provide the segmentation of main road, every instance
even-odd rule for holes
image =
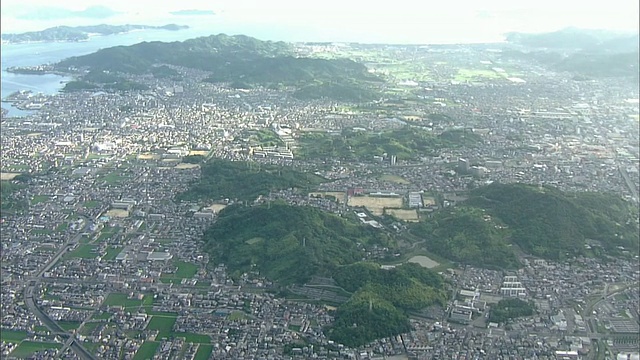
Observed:
[[[71,246],[78,243],[82,235],[90,225],[90,220],[85,218],[85,225],[79,230],[77,234],[68,240],[52,258],[33,278],[29,280],[25,288],[24,295],[25,303],[27,307],[49,330],[53,334],[55,334],[67,339],[64,346],[58,354],[62,354],[67,348],[71,348],[74,353],[81,359],[86,360],[95,360],[96,358],[83,347],[81,343],[77,341],[74,334],[68,332],[62,328],[39,307],[36,302],[36,293],[35,289],[38,287],[43,275],[51,269],[57,262],[68,250]]]

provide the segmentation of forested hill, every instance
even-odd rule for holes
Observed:
[[[91,54],[66,59],[55,65],[56,70],[64,72],[73,69],[83,69],[131,74],[148,74],[155,65],[166,64],[207,71],[212,73],[205,81],[212,82],[241,82],[248,85],[279,86],[292,86],[303,87],[314,83],[315,87],[308,87],[298,96],[306,98],[331,97],[349,97],[345,100],[355,100],[376,98],[377,94],[370,92],[368,84],[381,81],[378,77],[369,73],[364,65],[348,59],[324,59],[297,57],[293,47],[289,44],[282,42],[262,41],[251,37],[240,35],[231,36],[220,34],[177,42],[145,42],[129,46],[120,46],[103,49]],[[347,90],[337,95],[327,92],[325,87],[319,86],[325,83]],[[358,94],[361,88],[364,94]]]
[[[336,267],[353,263],[362,259],[364,255],[363,246],[379,245],[390,246],[393,240],[385,233],[366,225],[351,221],[312,207],[296,207],[280,203],[252,207],[232,206],[221,211],[217,220],[204,234],[205,247],[216,263],[224,263],[233,274],[256,270],[269,279],[283,284],[292,283],[304,283],[314,275],[330,276]]]
[[[620,246],[636,254],[639,248],[638,217],[638,209],[620,197],[612,194],[589,192],[564,192],[549,186],[542,187],[522,184],[494,184],[473,190],[466,205],[482,208],[505,223],[512,231],[512,241],[526,251],[535,255],[550,258],[564,257],[567,253],[571,255],[584,254],[586,240],[595,240],[606,250],[615,252]]]
[[[412,234],[426,239],[425,245],[428,250],[458,262],[486,267],[512,268],[518,266],[517,258],[510,244],[516,244],[526,253],[545,258],[557,260],[580,255],[600,256],[606,254],[615,255],[627,251],[633,255],[639,251],[640,236],[638,232],[638,208],[616,195],[590,192],[564,192],[549,186],[542,187],[522,184],[504,184],[494,183],[471,191],[469,199],[452,209],[442,209],[431,218],[411,226]]]

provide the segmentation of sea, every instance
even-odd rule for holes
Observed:
[[[54,94],[58,92],[70,78],[53,74],[37,75],[15,74],[5,71],[10,67],[32,66],[55,63],[69,57],[85,55],[104,48],[122,45],[126,46],[146,41],[160,41],[164,42],[181,41],[193,38],[223,33],[230,35],[241,34],[255,37],[261,40],[286,41],[292,42],[301,41],[332,41],[330,38],[321,38],[331,33],[316,29],[294,29],[291,25],[244,22],[235,20],[231,21],[218,16],[212,18],[194,17],[187,17],[156,19],[152,24],[142,21],[136,23],[148,25],[159,25],[171,23],[190,26],[190,28],[177,31],[157,30],[138,30],[127,33],[104,36],[93,36],[89,40],[80,42],[32,43],[14,44],[2,44],[0,53],[1,81],[0,99],[5,99],[8,95],[21,90],[29,90],[35,93]],[[32,112],[20,110],[8,103],[2,101],[2,107],[9,111],[9,116],[25,116]],[[492,38],[476,39],[472,42],[486,42],[501,41],[494,35]],[[335,41],[343,41],[348,38],[342,34],[334,34]],[[434,39],[433,43],[437,43],[439,39]]]

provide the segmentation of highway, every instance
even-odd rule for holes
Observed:
[[[74,353],[81,359],[86,360],[95,360],[96,358],[83,347],[82,344],[75,339],[75,335],[64,330],[39,307],[36,302],[36,294],[35,289],[38,288],[44,274],[52,268],[57,262],[67,251],[69,247],[79,242],[83,232],[85,232],[90,225],[90,220],[85,218],[85,224],[83,228],[77,232],[77,234],[67,241],[50,261],[31,279],[28,282],[24,292],[24,300],[27,307],[49,330],[53,334],[58,335],[67,339],[63,347],[58,354],[62,354],[67,348],[71,348]]]
[[[598,318],[593,316],[593,309],[603,302],[621,292],[625,291],[630,287],[637,286],[637,284],[628,284],[622,283],[621,286],[613,291],[609,291],[610,284],[607,283],[603,290],[603,295],[597,300],[589,304],[587,304],[582,312],[583,319],[587,324],[587,329],[588,337],[593,340],[598,340],[597,347],[603,346],[603,340],[621,338],[625,338],[629,336],[628,334],[602,334],[598,333],[597,323]],[[604,351],[598,351],[598,352],[591,350],[587,358],[589,360],[597,359],[598,354],[604,354]]]
[[[638,195],[638,190],[635,185],[630,178],[626,170],[619,166],[618,169],[625,181],[627,185],[627,186],[632,194],[634,201],[638,201],[639,200]]]

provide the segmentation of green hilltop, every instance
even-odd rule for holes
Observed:
[[[391,246],[394,241],[385,233],[373,228],[312,207],[296,207],[276,202],[272,204],[248,207],[231,206],[221,211],[217,220],[204,234],[205,247],[210,253],[216,263],[224,263],[232,273],[240,273],[256,270],[269,279],[282,284],[303,283],[307,281],[314,275],[330,276],[337,267],[350,264],[362,259],[364,251],[361,245],[370,245]]]
[[[228,198],[244,201],[252,201],[261,195],[268,195],[270,191],[294,188],[303,189],[310,189],[315,187],[326,180],[319,176],[293,170],[289,167],[270,165],[241,161],[232,161],[220,159],[212,159],[201,164],[201,176],[191,184],[188,190],[175,196],[179,200],[195,201],[209,199],[215,200]]]
[[[391,269],[382,269],[379,264],[363,262],[338,268],[334,274],[334,278],[338,285],[349,291],[355,292],[351,298],[337,309],[335,323],[325,331],[330,339],[351,347],[358,347],[379,338],[394,336],[409,331],[411,327],[407,315],[407,311],[418,310],[436,304],[442,306],[446,305],[447,295],[443,278],[438,274],[417,264],[407,263]]]
[[[639,248],[638,222],[638,209],[620,197],[612,194],[587,192],[564,192],[551,186],[537,186],[521,184],[494,184],[472,190],[468,200],[454,208],[443,209],[435,213],[432,218],[410,226],[412,233],[426,240],[425,245],[429,251],[458,262],[487,267],[512,268],[519,265],[511,244],[517,245],[523,252],[544,258],[557,260],[572,256],[585,255],[620,254],[622,248],[636,254]]]
[[[296,207],[278,202],[269,205],[249,206],[230,206],[221,211],[218,219],[204,234],[205,247],[216,264],[225,263],[233,277],[251,271],[257,271],[263,276],[281,285],[305,284],[314,276],[333,277],[338,288],[353,295],[348,301],[337,308],[335,324],[324,330],[331,339],[348,346],[357,347],[379,338],[397,335],[411,330],[407,312],[424,308],[436,304],[445,306],[447,298],[444,279],[433,271],[412,263],[404,264],[392,269],[382,269],[379,264],[361,261],[365,255],[365,247],[375,246],[394,247],[394,240],[387,233],[312,207]]]

